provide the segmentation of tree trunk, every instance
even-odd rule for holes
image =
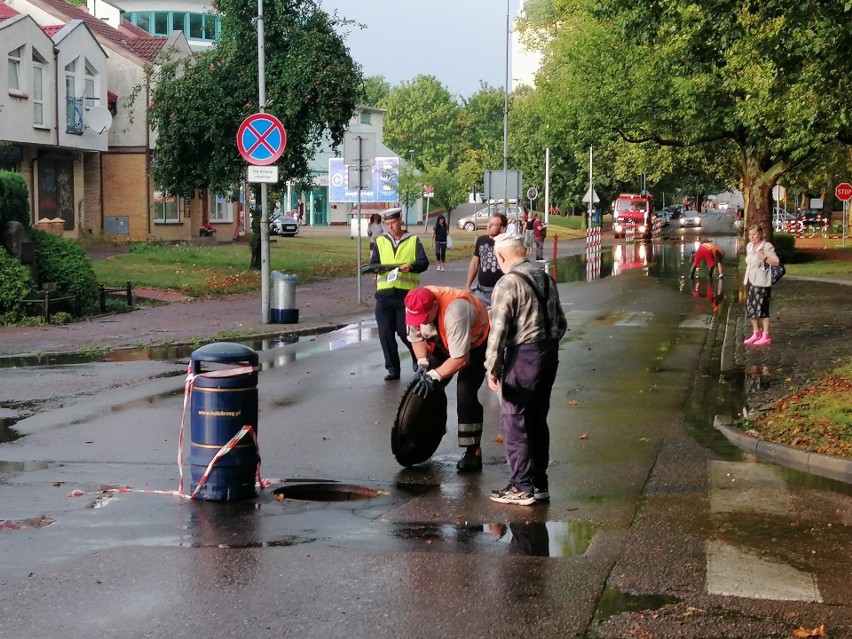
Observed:
[[[746,230],[751,226],[756,224],[761,227],[765,239],[771,242],[773,234],[772,215],[772,200],[771,191],[774,183],[768,180],[766,174],[756,158],[748,158],[745,169],[741,175],[741,186],[744,199],[744,226]]]

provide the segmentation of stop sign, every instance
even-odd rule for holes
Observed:
[[[852,186],[848,183],[841,183],[836,187],[835,192],[836,197],[840,200],[845,202],[852,199]]]

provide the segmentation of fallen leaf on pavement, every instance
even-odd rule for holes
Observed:
[[[798,638],[806,638],[826,637],[824,624],[823,624],[811,630],[801,627],[793,631],[793,637]]]

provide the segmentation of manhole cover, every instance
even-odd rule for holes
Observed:
[[[322,501],[326,502],[347,501],[368,500],[387,493],[379,489],[354,485],[331,483],[313,483],[287,486],[276,489],[274,493],[278,501],[293,499],[308,501]]]

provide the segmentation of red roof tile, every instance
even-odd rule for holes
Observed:
[[[0,3],[0,21],[14,17],[20,14],[17,11],[1,2]]]
[[[136,54],[146,60],[153,61],[165,42],[166,38],[157,38],[146,34],[146,39],[156,39],[161,41],[158,47],[148,42],[136,43],[139,38],[134,34],[116,29],[105,22],[90,15],[85,8],[72,5],[62,0],[33,0],[34,4],[43,6],[59,18],[66,18],[70,21],[76,19],[84,21],[95,36],[99,39],[107,40]]]
[[[56,33],[62,29],[66,25],[51,25],[42,27],[42,31],[50,37],[52,38]]]

